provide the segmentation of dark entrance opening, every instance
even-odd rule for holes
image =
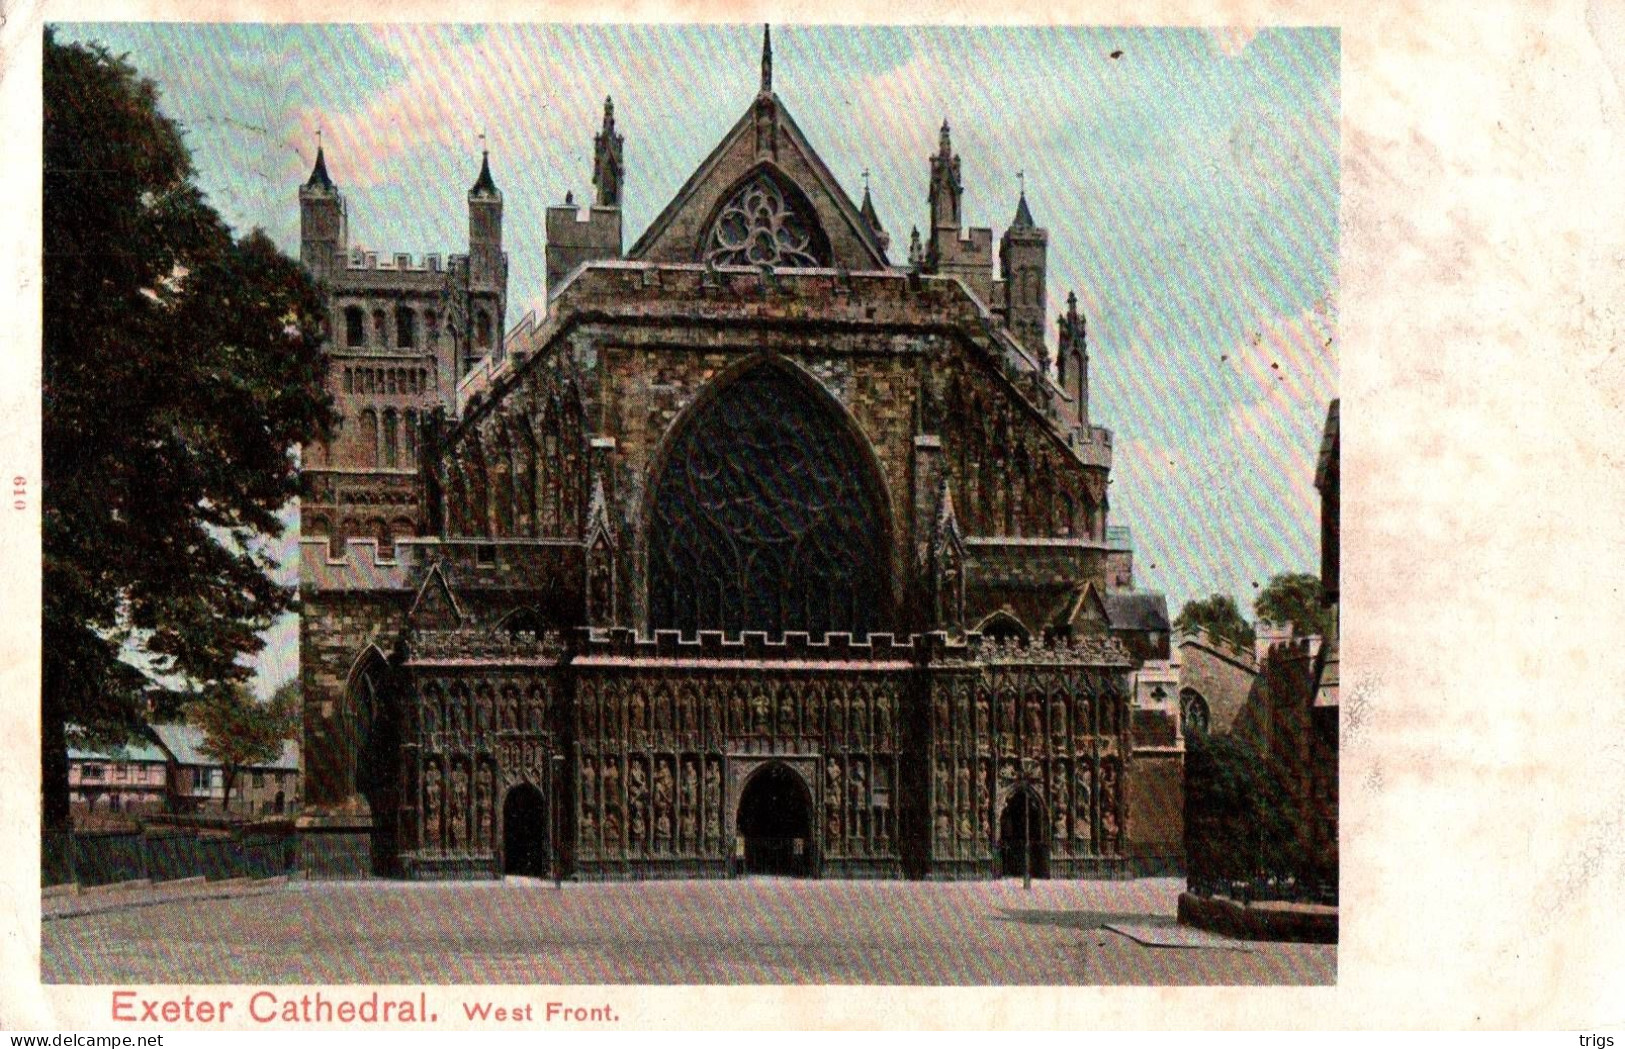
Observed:
[[[786,766],[775,764],[760,771],[749,781],[740,799],[738,814],[738,833],[744,840],[744,873],[807,877],[812,871],[811,806],[802,783]]]
[[[1020,877],[1029,872],[1033,878],[1048,878],[1048,851],[1045,836],[1046,825],[1042,806],[1031,790],[1021,789],[1012,795],[1006,803],[1000,822],[1000,851],[1001,875],[1007,877]]]
[[[510,790],[503,808],[504,873],[542,877],[548,875],[548,830],[544,800],[540,792],[533,786],[522,784]]]

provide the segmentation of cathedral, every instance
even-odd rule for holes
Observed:
[[[773,90],[771,37],[764,32],[760,87],[732,128],[630,248],[622,233],[623,137],[608,99],[593,147],[592,200],[547,209],[547,312],[508,328],[502,197],[487,154],[468,194],[468,253],[418,259],[352,250],[344,200],[321,151],[300,194],[302,259],[328,295],[328,386],[341,420],[303,455],[300,646],[307,781],[301,863],[313,877],[495,878],[510,873],[593,879],[728,877],[757,872],[831,878],[1119,877],[1178,865],[1181,772],[1176,732],[1133,704],[1132,674],[1169,650],[1165,601],[1132,589],[1132,553],[1109,517],[1112,432],[1092,422],[1086,323],[1071,294],[1048,344],[1047,240],[1023,192],[1002,238],[961,224],[962,172],[946,121],[929,167],[928,221],[896,258],[867,190],[854,204]]]

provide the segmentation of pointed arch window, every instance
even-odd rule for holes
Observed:
[[[885,627],[888,565],[880,482],[864,449],[824,394],[780,367],[762,366],[740,377],[692,414],[672,440],[653,492],[649,588],[652,626],[656,629],[746,631],[827,633],[841,630],[860,636]]]
[[[714,266],[770,266],[792,268],[828,267],[832,262],[828,239],[804,195],[763,171],[747,179],[720,210],[704,240],[703,259]]]

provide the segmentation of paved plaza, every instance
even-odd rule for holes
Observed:
[[[42,926],[42,979],[49,983],[702,984],[1328,984],[1336,980],[1336,946],[1241,942],[1179,935],[1174,918],[1180,880],[1035,882],[1029,892],[1018,881],[949,883],[751,880],[578,884],[512,879],[505,883],[293,883],[226,898],[129,898],[128,905],[61,914]]]

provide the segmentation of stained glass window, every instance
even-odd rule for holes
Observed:
[[[882,628],[887,589],[884,525],[876,494],[866,481],[873,471],[861,447],[829,403],[799,379],[774,366],[762,366],[735,381],[690,419],[676,438],[655,488],[650,551],[650,611],[654,629],[752,631],[850,632],[861,637]]]
[[[705,242],[705,259],[716,266],[770,266],[796,268],[828,266],[831,258],[827,240],[814,214],[796,192],[786,190],[767,173],[759,173],[745,183],[721,210]]]

